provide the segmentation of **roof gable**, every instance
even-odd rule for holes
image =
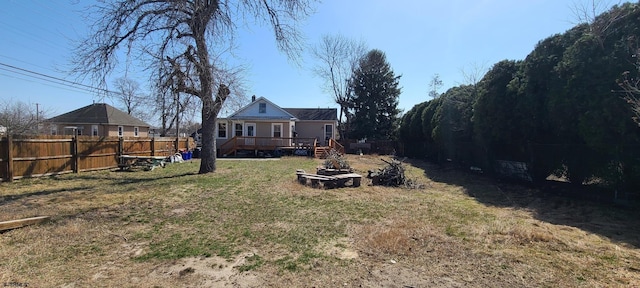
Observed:
[[[259,97],[259,98],[227,117],[229,119],[285,119],[289,120],[290,119],[295,118],[295,116],[263,97]]]
[[[97,124],[121,125],[150,127],[150,125],[132,116],[105,103],[95,103],[63,114],[62,114],[49,119],[50,122],[59,123]]]

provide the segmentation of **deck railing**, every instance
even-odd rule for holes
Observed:
[[[224,143],[219,148],[222,155],[229,154],[239,150],[273,150],[280,147],[298,147],[302,149],[313,149],[316,145],[316,138],[284,137],[262,137],[240,136],[236,136]]]
[[[336,150],[339,154],[343,154],[345,153],[345,149],[344,146],[335,140],[333,139],[329,139],[329,147],[332,149]]]

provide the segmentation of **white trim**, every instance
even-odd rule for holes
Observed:
[[[91,125],[91,130],[92,128],[91,135],[92,136],[99,136],[99,126],[97,125]]]

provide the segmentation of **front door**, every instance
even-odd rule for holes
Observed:
[[[255,138],[253,138],[256,134],[256,124],[254,123],[246,123],[245,126],[245,136],[249,138],[245,138],[245,145],[255,145]]]
[[[325,124],[325,146],[328,146],[329,144],[329,139],[332,139],[333,137],[333,125],[329,124]]]

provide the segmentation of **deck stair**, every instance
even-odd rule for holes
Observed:
[[[345,152],[344,146],[340,144],[340,143],[333,139],[329,139],[329,141],[328,146],[316,146],[314,150],[314,154],[316,158],[322,159],[326,159],[329,155],[331,150],[332,150],[336,151],[339,155],[343,155]]]
[[[328,156],[331,150],[331,147],[327,146],[316,146],[314,152],[315,157],[319,159],[326,159]]]

